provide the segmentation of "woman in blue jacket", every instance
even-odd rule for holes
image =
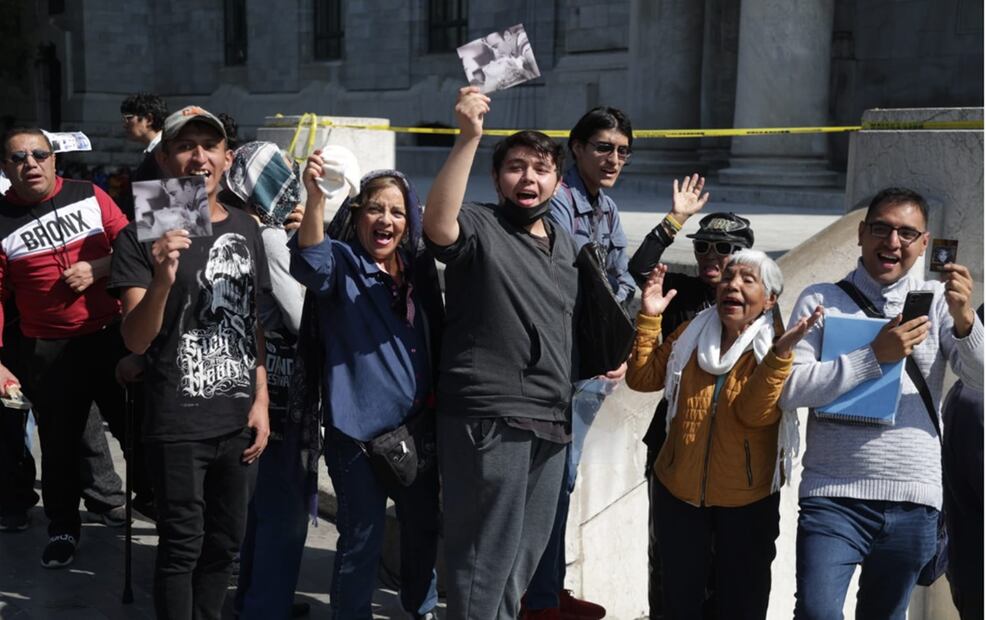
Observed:
[[[292,273],[316,299],[321,358],[322,418],[325,429],[325,458],[338,500],[337,524],[339,535],[330,595],[333,619],[370,618],[372,597],[384,534],[387,497],[394,499],[401,530],[401,598],[404,609],[416,618],[430,617],[437,602],[434,566],[439,530],[438,479],[434,461],[433,433],[417,445],[419,461],[415,480],[407,487],[400,483],[376,457],[371,457],[370,441],[407,423],[428,427],[435,374],[437,339],[444,311],[433,259],[421,250],[421,207],[412,186],[402,174],[394,170],[372,171],[361,180],[359,194],[341,207],[326,235],[323,231],[323,197],[317,179],[333,172],[318,150],[309,159],[302,177],[308,193],[306,212],[297,235],[289,243]]]

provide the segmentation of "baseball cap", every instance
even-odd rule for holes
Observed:
[[[686,236],[693,239],[712,241],[725,241],[735,243],[750,249],[754,243],[754,235],[748,220],[731,212],[720,212],[708,214],[699,221],[699,230],[695,233]]]
[[[215,129],[226,139],[227,137],[225,129],[221,121],[214,115],[201,107],[195,106],[188,106],[175,112],[168,116],[164,123],[162,139],[166,141],[174,139],[185,126],[191,122],[200,122],[206,124]]]

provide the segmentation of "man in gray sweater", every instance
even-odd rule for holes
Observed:
[[[942,504],[941,452],[939,438],[923,400],[907,373],[902,373],[901,396],[892,426],[867,426],[819,418],[814,411],[856,386],[881,376],[880,364],[898,362],[910,354],[926,381],[938,416],[947,362],[967,385],[983,389],[983,326],[971,307],[972,279],[967,268],[953,263],[945,264],[941,281],[926,281],[909,271],[928,246],[927,207],[924,197],[908,189],[889,188],[875,195],[859,228],[860,262],[846,277],[879,312],[892,319],[870,344],[827,362],[820,362],[822,329],[813,330],[795,347],[795,364],[779,404],[784,409],[810,407],[797,536],[796,619],[841,618],[848,585],[856,565],[862,565],[856,611],[856,618],[904,618],[909,597],[920,572],[935,551],[938,514]],[[827,314],[866,316],[854,300],[835,284],[821,283],[807,287],[795,305],[790,319],[793,324],[821,305]],[[930,314],[902,323],[900,315],[906,294],[913,290],[931,290],[934,296]]]

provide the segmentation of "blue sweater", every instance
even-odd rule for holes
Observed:
[[[327,238],[318,245],[301,250],[295,236],[287,243],[291,253],[290,273],[318,297],[318,312],[324,357],[325,420],[347,436],[366,441],[398,426],[423,407],[432,388],[431,353],[427,313],[436,311],[432,305],[421,300],[437,290],[433,264],[430,274],[421,260],[411,269],[415,312],[412,326],[405,316],[395,311],[394,280],[369,258],[358,242],[347,244]],[[402,252],[405,266],[412,264]]]

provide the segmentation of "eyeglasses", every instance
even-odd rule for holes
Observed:
[[[721,256],[728,256],[742,249],[742,246],[726,242],[713,242],[702,240],[693,241],[695,253],[698,255],[706,255],[710,250],[714,250],[715,253]]]
[[[16,151],[11,153],[8,158],[9,162],[15,165],[23,164],[30,155],[38,164],[46,160],[54,154],[50,151],[46,151],[41,149],[35,149],[31,151]]]
[[[136,118],[138,116],[135,114],[122,114],[121,118],[124,123],[128,123],[132,120]]]
[[[627,146],[617,146],[612,143],[606,142],[598,142],[588,141],[586,142],[594,148],[595,153],[602,155],[608,155],[616,150],[618,159],[625,162],[629,159],[632,153],[631,149]]]
[[[907,226],[901,227],[895,227],[883,222],[864,222],[872,236],[881,239],[889,238],[892,232],[896,232],[903,246],[909,245],[915,241],[923,235],[925,231],[921,231]]]

